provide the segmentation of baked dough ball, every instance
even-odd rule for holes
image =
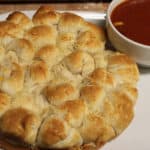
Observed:
[[[56,46],[52,45],[47,45],[43,47],[36,52],[35,57],[37,59],[43,60],[48,66],[48,67],[52,67],[53,65],[57,64],[57,63],[61,57],[60,55],[59,57],[59,50]]]
[[[128,122],[130,122],[133,118],[133,108],[134,104],[130,97],[125,93],[121,91],[119,90],[121,89],[117,89],[109,93],[108,100],[110,103],[105,105],[111,105],[108,107],[110,107],[108,111],[105,111],[107,117],[108,114],[109,116],[110,118],[108,120],[108,121],[113,127],[117,135],[121,133],[125,127],[126,128],[128,126]],[[136,95],[134,98],[137,97]],[[112,114],[112,117],[110,117],[111,116]],[[111,102],[110,100],[111,98]]]
[[[49,75],[48,68],[46,64],[44,62],[40,61],[34,61],[32,65],[31,64],[30,72],[31,78],[35,83],[39,83],[48,81]]]
[[[1,117],[0,122],[0,128],[3,133],[6,134],[11,137],[16,138],[20,141],[22,142],[26,142],[30,144],[34,144],[36,139],[36,135],[40,122],[40,118],[31,111],[29,111],[25,109],[18,107],[20,108],[11,109],[5,112],[5,114]]]
[[[0,71],[4,71],[3,74],[1,84],[1,90],[11,95],[15,95],[16,93],[21,91],[23,89],[24,83],[24,72],[20,65],[16,64],[10,64],[12,65],[5,68],[6,67],[2,67],[2,70]]]
[[[34,24],[39,25],[43,25],[41,24],[48,25],[57,25],[60,17],[60,13],[57,12],[52,9],[51,7],[47,6],[41,6],[35,14],[34,13],[33,20],[32,18]]]
[[[45,83],[49,81],[49,76],[50,78],[49,73],[48,67],[47,65],[44,61],[40,60],[35,60],[30,66],[27,71],[29,72],[27,72],[26,81],[26,85],[32,86],[34,85],[41,84]]]
[[[95,36],[101,40],[103,42],[107,41],[106,40],[106,38],[103,28],[99,26],[97,26],[94,24],[90,22],[86,22],[85,25],[85,31],[89,31],[93,33],[94,35],[95,33]]]
[[[99,52],[104,49],[104,44],[106,44],[93,33],[90,31],[84,31],[86,32],[81,32],[78,37],[76,43],[76,47],[79,51],[80,50],[86,51],[90,53],[95,53],[99,51]]]
[[[96,69],[90,74],[89,75],[86,79],[85,77],[84,84],[94,85],[98,85],[101,86],[106,89],[114,88],[116,85],[115,78],[112,73],[107,71],[106,69],[102,68],[98,68]]]
[[[8,21],[1,21],[0,24],[0,36],[2,39],[2,36],[9,35],[13,37],[18,37],[18,38],[22,36],[23,32],[23,31],[18,24],[13,23]]]
[[[97,144],[101,145],[102,142],[102,145],[106,141],[110,140],[116,135],[114,130],[113,127],[112,127],[108,125],[103,117],[96,113],[97,114],[93,113],[89,113],[91,114],[88,114],[84,120],[82,127],[81,126],[79,130],[82,136],[85,143],[90,143],[88,142],[93,141],[97,142]]]
[[[23,36],[23,32],[22,28],[19,28],[21,27],[17,24],[7,21],[0,21],[0,45],[5,48],[6,45],[14,39],[17,38],[21,38]]]
[[[64,59],[64,63],[65,65],[68,69],[69,70],[74,74],[80,74],[84,76],[88,74],[93,71],[95,67],[94,60],[89,54],[82,51],[77,51],[73,52]]]
[[[128,126],[134,117],[134,107],[138,96],[137,83],[139,76],[137,65],[131,58],[124,54],[108,50],[105,50],[106,37],[103,28],[86,21],[81,17],[71,13],[65,12],[57,12],[48,6],[41,6],[35,13],[31,19],[22,12],[14,12],[9,15],[6,20],[0,22],[0,133],[10,141],[18,145],[27,146],[31,149],[35,149],[39,148],[50,149],[83,150],[96,150],[109,141],[113,139],[123,132]]]
[[[85,101],[81,99],[75,99],[67,101],[66,102],[62,104],[57,107],[56,111],[58,114],[59,115],[63,117],[72,127],[79,127],[83,121],[85,114],[86,116],[87,110],[87,105]]]
[[[17,12],[14,12],[7,17],[7,21],[11,22],[15,24],[19,25],[19,27],[24,29],[25,30],[33,26],[33,25],[32,21],[28,18],[30,17],[27,17],[24,13],[16,11]]]
[[[46,98],[47,96],[47,100],[52,104],[55,105],[59,105],[68,100],[74,99],[78,97],[79,93],[78,95],[78,91],[75,87],[68,83],[64,84],[61,84],[53,87],[52,85],[52,87],[50,86],[46,87],[45,92],[44,91]]]
[[[25,33],[24,37],[30,41],[34,46],[36,50],[38,50],[43,47],[43,46],[48,45],[50,44],[55,45],[56,43],[57,32],[55,28],[51,26],[45,25],[38,25],[40,26],[35,26],[31,28]]]
[[[136,65],[134,65],[134,63],[132,59],[128,56],[124,54],[118,53],[112,54],[114,53],[110,53],[109,55],[108,53],[108,68],[109,72],[112,72],[116,78],[116,82],[118,82],[123,83],[123,82],[127,83],[131,83],[136,84],[138,79],[138,75],[139,73]]]
[[[57,37],[57,43],[61,53],[62,53],[62,55],[66,56],[71,53],[74,49],[74,47],[76,39],[76,35],[74,33],[68,32],[63,32],[58,34],[60,35]]]
[[[101,111],[99,110],[103,108],[101,108],[103,104],[103,102],[105,95],[104,89],[99,86],[95,85],[90,85],[86,86],[81,89],[81,93],[80,94],[82,99],[87,102],[87,103],[89,110],[94,111]]]
[[[58,28],[59,32],[63,32],[67,33],[69,32],[73,33],[77,35],[78,33],[78,32],[82,31],[84,27],[84,23],[85,23],[83,19],[84,18],[82,18],[79,16],[69,13],[65,12],[67,13],[62,13],[59,21]]]
[[[17,56],[18,56],[19,61],[24,64],[26,65],[31,63],[32,60],[34,56],[35,51],[32,44],[31,43],[31,42],[25,39],[14,39],[16,40],[12,40],[7,46],[6,49],[9,51],[15,51]]]
[[[71,147],[75,145],[79,145],[78,146],[82,144],[82,139],[79,133],[76,129],[70,127],[67,123],[67,122],[57,116],[53,115],[49,116],[51,117],[46,118],[43,124],[40,129],[38,139],[38,143],[39,141],[40,146],[44,147],[53,148],[67,148],[69,144],[69,147]]]

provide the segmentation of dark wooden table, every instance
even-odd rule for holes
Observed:
[[[9,11],[22,10],[34,10],[38,8],[42,5],[49,5],[53,8],[57,10],[83,10],[90,11],[105,12],[107,10],[108,4],[109,3],[104,3],[98,2],[100,3],[33,3],[11,4],[1,4],[0,2],[0,13],[4,13]]]

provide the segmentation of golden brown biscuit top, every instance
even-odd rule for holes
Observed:
[[[34,15],[32,20],[34,24],[39,25],[45,24],[48,25],[54,25],[58,24],[59,19],[60,15],[59,13],[54,11],[50,6],[42,6],[44,7],[40,7]]]
[[[86,21],[81,17],[71,13],[63,13],[57,12],[47,6],[43,6],[35,13],[31,19],[22,12],[14,12],[8,16],[6,21],[0,21],[0,133],[4,134],[10,139],[16,139],[33,147],[39,147],[51,149],[73,149],[93,149],[97,148],[118,135],[129,125],[134,115],[133,108],[136,102],[137,94],[136,84],[138,80],[139,74],[137,66],[133,60],[126,55],[108,50],[105,50],[105,44],[106,40],[104,32],[102,28]]]
[[[24,13],[16,11],[17,12],[14,12],[8,16],[7,20],[10,22],[15,23],[13,24],[17,24],[21,27],[20,28],[26,29],[30,28],[33,24],[31,20],[30,21],[29,17],[27,17]]]
[[[1,38],[6,35],[14,37],[21,37],[23,32],[21,28],[20,28],[18,24],[15,24],[11,22],[7,21],[1,21],[0,24],[0,36]]]

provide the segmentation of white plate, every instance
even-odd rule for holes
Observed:
[[[139,95],[138,100],[136,106],[135,115],[134,119],[127,129],[117,138],[114,140],[113,140],[104,146],[101,150],[150,150],[150,69],[140,69],[141,73],[140,80],[138,84]],[[90,12],[78,11],[71,11],[83,17],[87,20],[97,24],[104,25],[105,21],[105,14],[103,13]],[[32,16],[34,11],[25,11],[24,13],[31,17]],[[0,15],[0,20],[4,20],[7,16],[8,14],[9,13]]]

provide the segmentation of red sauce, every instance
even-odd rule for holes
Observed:
[[[111,15],[111,18],[112,22],[118,31],[129,38],[135,41],[146,45],[150,45],[150,0],[127,0],[123,2],[114,9]]]

